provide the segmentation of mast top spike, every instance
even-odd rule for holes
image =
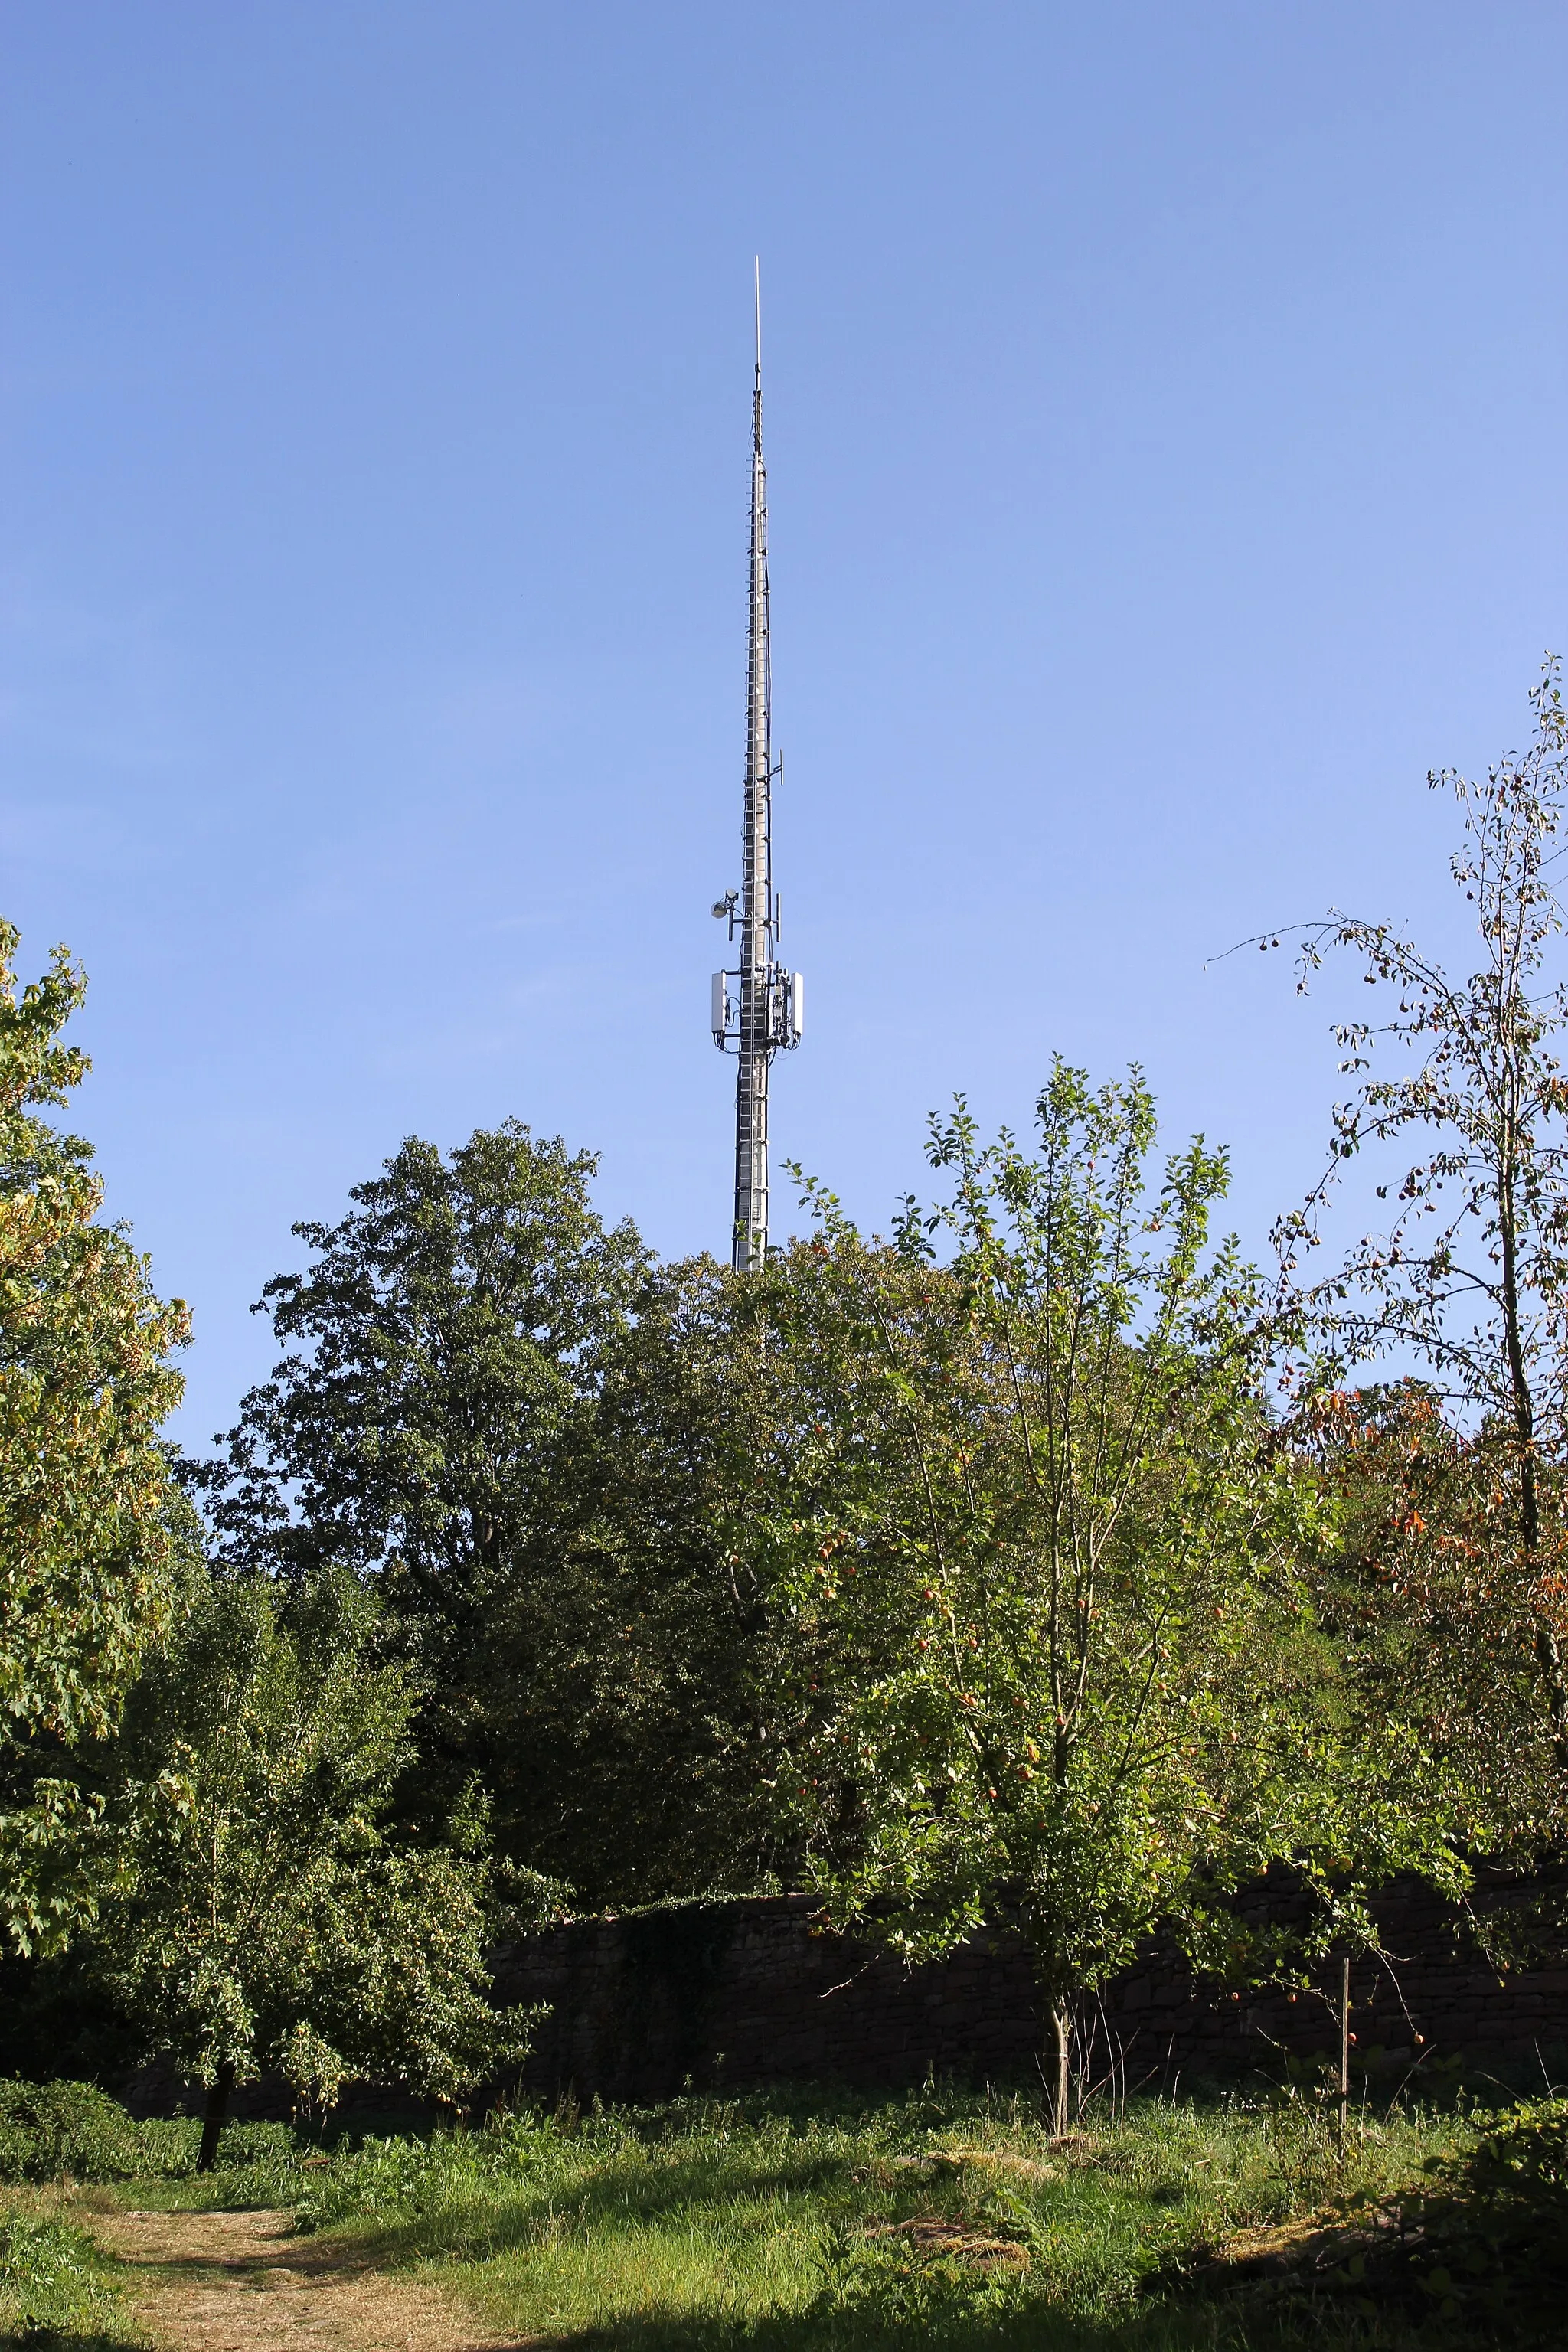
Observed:
[[[760,294],[760,257],[754,257],[755,313],[756,338],[755,342],[755,363],[759,379],[761,368],[761,315]]]

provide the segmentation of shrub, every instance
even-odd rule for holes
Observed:
[[[1500,2113],[1473,2118],[1480,2136],[1465,2168],[1469,2186],[1489,2199],[1507,2198],[1524,2201],[1557,2221],[1568,2208],[1568,2098],[1552,2097],[1525,2103]]]
[[[137,2127],[124,2109],[100,2089],[82,2083],[0,2081],[0,2180],[38,2183],[68,2174],[79,2179],[100,2181],[130,2177],[141,2168],[142,2153]]]
[[[1562,2322],[1568,2277],[1568,2099],[1551,2097],[1493,2111],[1475,2111],[1468,2119],[1469,2144],[1426,2159],[1425,2184],[1349,2216],[1350,2226],[1328,2236],[1316,2262],[1282,2282],[1260,2281],[1255,2293],[1272,2307],[1277,2294],[1304,2320],[1340,2299],[1342,2308],[1377,2309],[1384,2323],[1421,2329],[1423,2340],[1467,2345],[1557,2347],[1564,2342]]]

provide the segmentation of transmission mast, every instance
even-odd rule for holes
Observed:
[[[742,887],[714,904],[712,914],[728,921],[730,940],[741,943],[738,968],[712,975],[711,1025],[716,1045],[737,1054],[732,1264],[739,1270],[752,1270],[766,1263],[769,1228],[769,1074],[773,1055],[798,1045],[803,1030],[804,984],[800,974],[787,971],[774,955],[781,938],[780,901],[773,889],[771,859],[771,797],[776,770],[772,754],[766,486],[763,443],[759,266],[757,276],[757,333],[752,415],[746,764],[744,775]]]

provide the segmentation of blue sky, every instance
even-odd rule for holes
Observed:
[[[600,1199],[669,1253],[727,1244],[732,1076],[706,1035],[711,898],[738,878],[752,253],[763,263],[785,948],[809,979],[807,1043],[778,1070],[774,1134],[873,1222],[919,1177],[923,1114],[963,1087],[985,1120],[1024,1122],[1054,1047],[1105,1073],[1143,1060],[1170,1127],[1229,1141],[1237,1221],[1250,1244],[1315,1172],[1335,1078],[1328,992],[1297,1001],[1282,958],[1207,961],[1238,937],[1333,904],[1408,919],[1463,953],[1442,870],[1453,822],[1422,779],[1521,742],[1542,650],[1568,639],[1568,146],[1560,131],[1568,17],[1559,5],[528,5],[528,0],[0,0],[0,908],[23,927],[26,970],[63,938],[92,977],[81,1033],[97,1063],[79,1119],[162,1285],[195,1309],[183,1435],[200,1444],[268,1360],[248,1301],[407,1132],[450,1142],[510,1113],[604,1153]]]

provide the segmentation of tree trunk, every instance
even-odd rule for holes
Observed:
[[[215,2167],[220,2139],[235,2080],[236,2069],[233,2061],[225,2061],[218,2066],[208,2090],[196,2170],[200,2173],[209,2173]]]
[[[1050,2011],[1053,2037],[1054,2079],[1049,2091],[1052,2137],[1064,2137],[1068,2133],[1069,2114],[1071,2011],[1068,2000],[1058,1996],[1051,2000]]]

